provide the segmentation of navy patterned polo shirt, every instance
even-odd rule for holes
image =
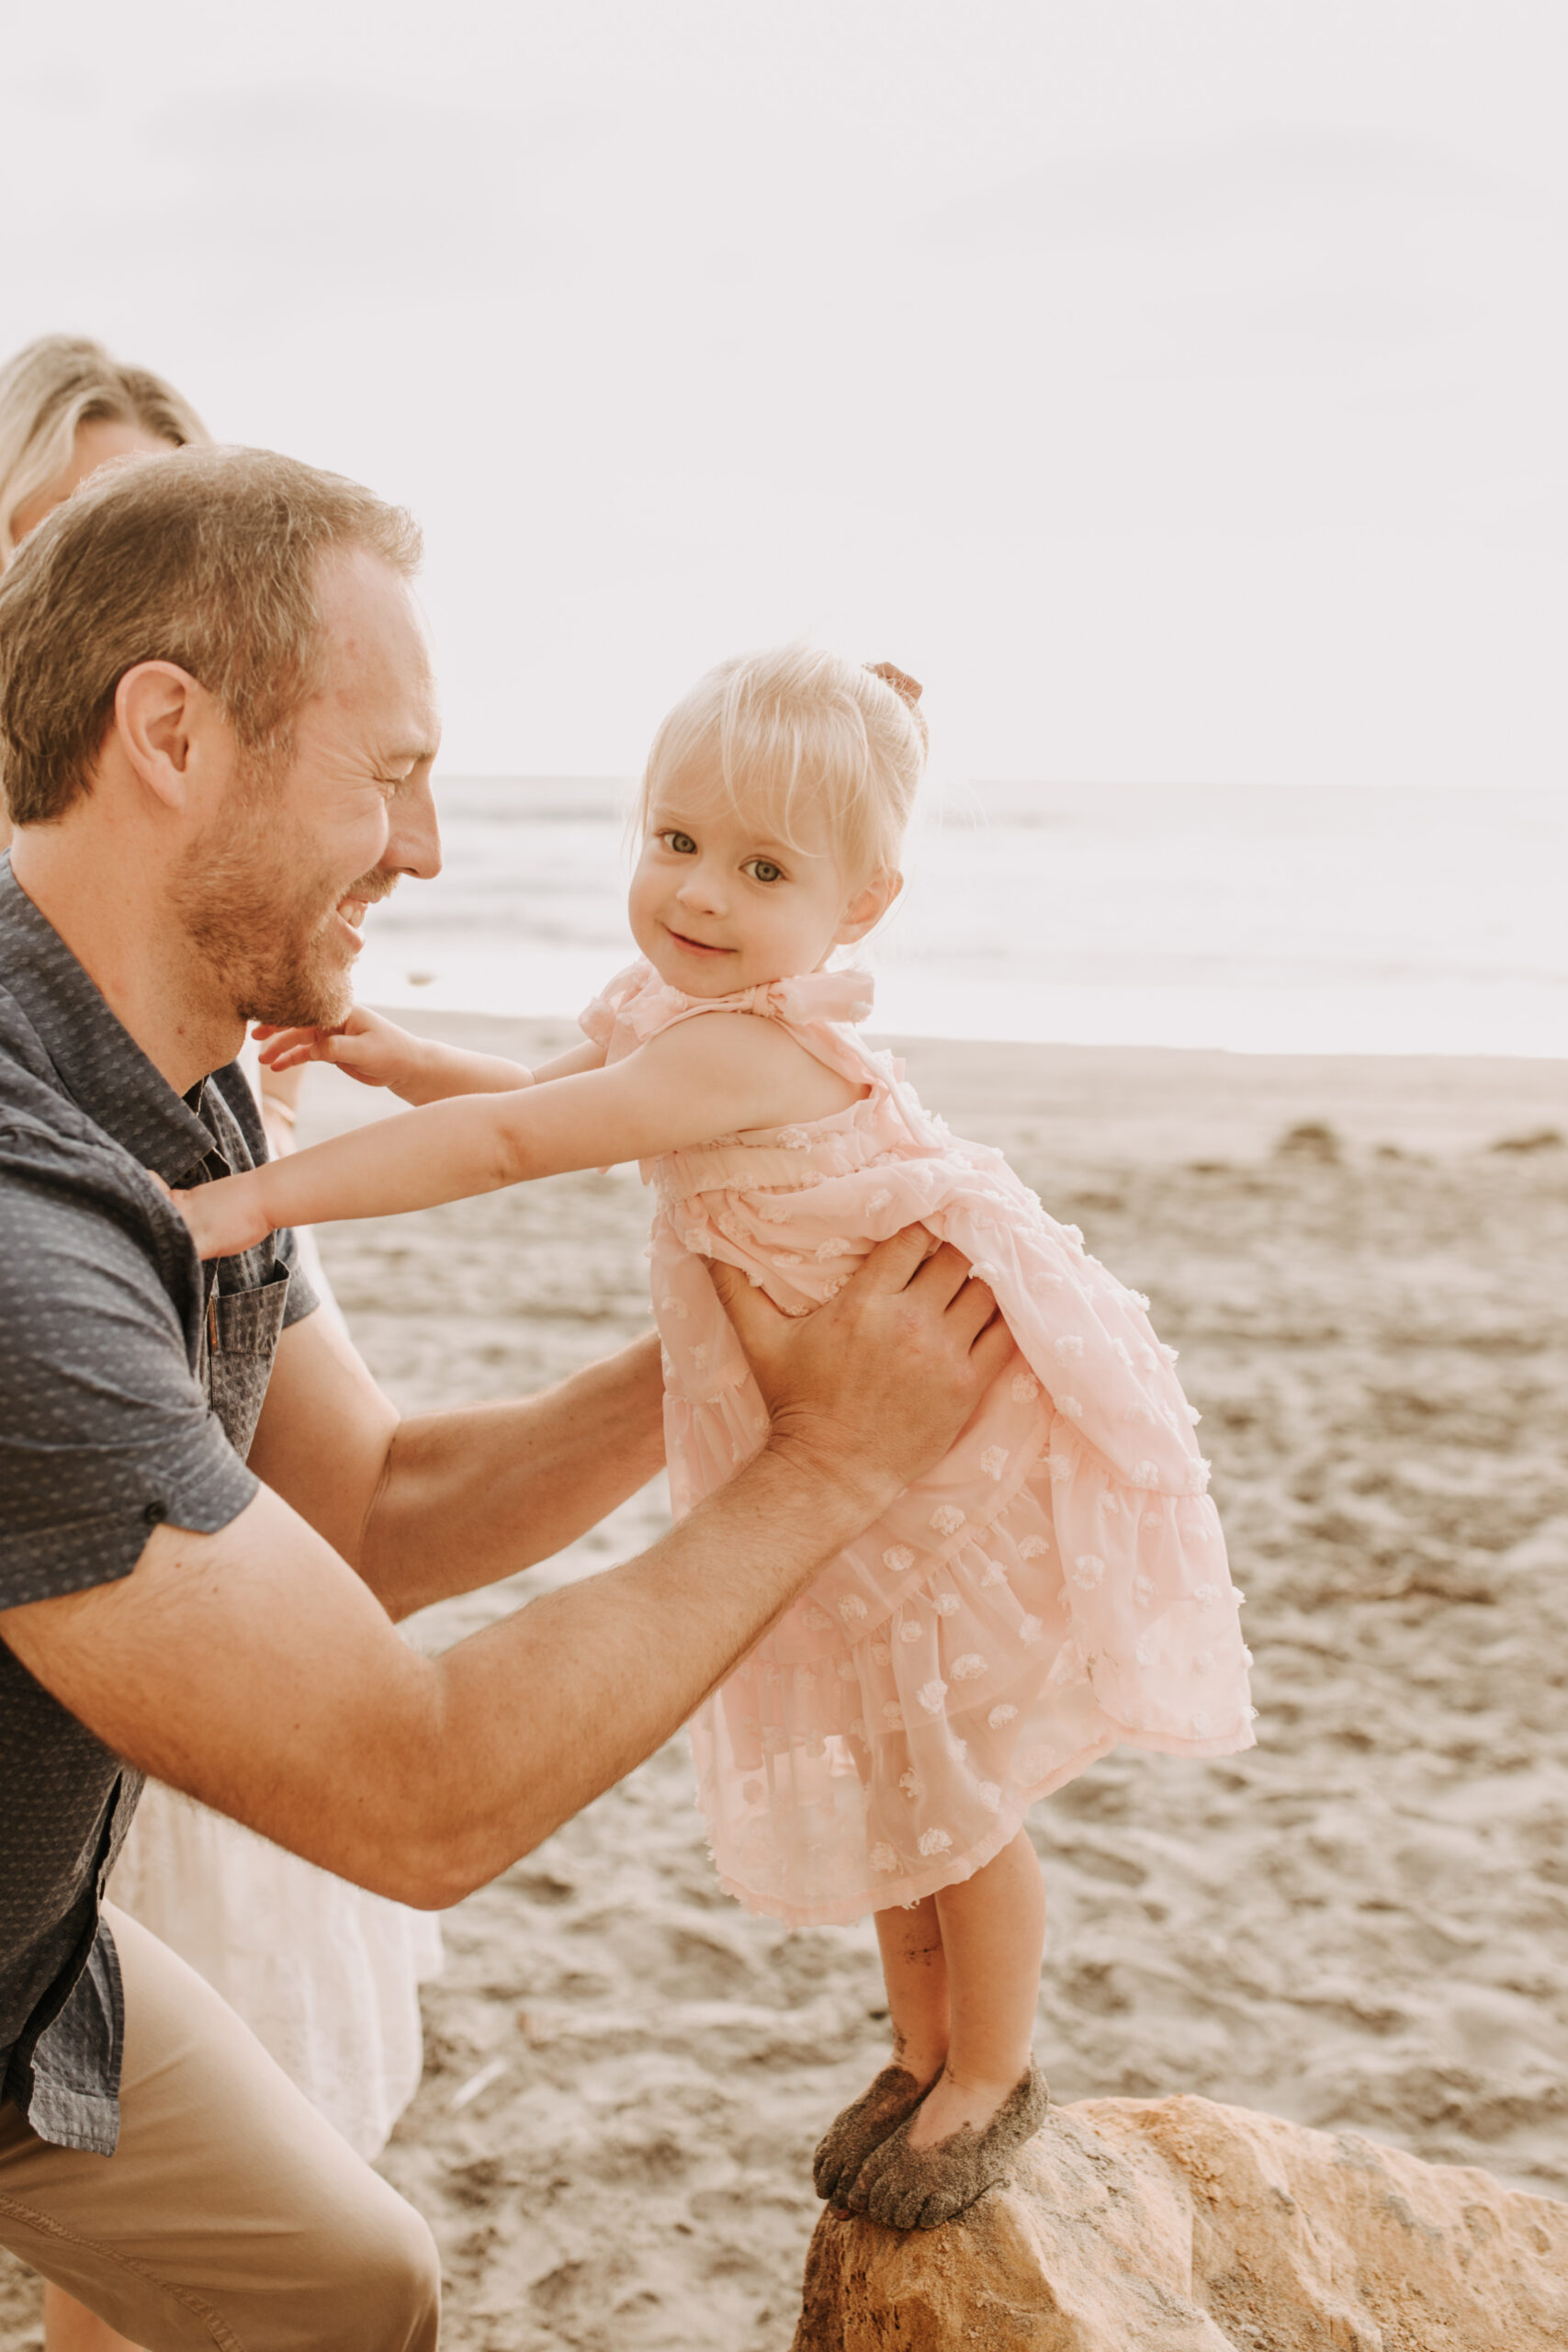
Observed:
[[[210,1533],[231,1522],[257,1489],[245,1460],[280,1332],[316,1306],[287,1232],[236,1258],[200,1264],[183,1223],[145,1171],[186,1187],[265,1159],[267,1148],[253,1095],[236,1065],[176,1095],[123,1028],[74,956],[16,882],[8,857],[0,858],[0,1611],[130,1576],[158,1521]],[[141,1781],[38,1683],[0,1638],[0,2088],[49,2143],[109,2154],[116,2144],[123,2014],[118,1963],[99,1898],[139,1797]]]

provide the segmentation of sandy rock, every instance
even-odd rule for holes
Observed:
[[[947,2229],[905,2235],[826,2211],[811,2243],[795,2352],[1561,2352],[1568,2343],[1568,2205],[1509,2189],[1481,2169],[1432,2165],[1352,2134],[1325,2134],[1265,2115],[1189,2096],[1153,2101],[1093,2100],[1055,2110],[1008,2188],[994,2191]]]

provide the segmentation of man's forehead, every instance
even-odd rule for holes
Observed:
[[[374,733],[378,751],[406,763],[434,757],[439,736],[436,689],[423,618],[405,580],[379,559],[362,550],[345,550],[324,559],[317,587],[327,647],[322,697]]]
[[[330,551],[321,560],[316,580],[316,598],[327,638],[335,651],[343,648],[374,659],[415,644],[428,663],[428,649],[423,619],[407,581],[381,559],[360,548]]]

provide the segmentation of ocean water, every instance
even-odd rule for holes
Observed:
[[[878,1031],[955,1037],[1223,1047],[1239,1051],[1568,1055],[1568,793],[1517,790],[1075,787],[1010,785],[963,787],[935,797],[908,847],[905,897],[872,946]],[[446,864],[434,883],[408,884],[370,915],[357,987],[366,1002],[570,1016],[634,952],[624,917],[630,785],[596,779],[448,781],[439,790]]]

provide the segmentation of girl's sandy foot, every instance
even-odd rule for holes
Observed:
[[[851,2189],[865,2160],[897,2128],[911,2117],[941,2075],[922,2083],[906,2068],[893,2064],[881,2071],[864,2093],[835,2119],[818,2144],[814,2158],[814,2180],[818,2195],[828,2201]]]
[[[1040,2129],[1048,2107],[1047,2083],[1032,2062],[1029,2072],[1007,2097],[988,2124],[977,2132],[966,2125],[928,2149],[915,2150],[908,2145],[908,2118],[872,2151],[842,2203],[883,2225],[902,2230],[932,2228],[953,2219],[1009,2172],[1014,2154]]]

